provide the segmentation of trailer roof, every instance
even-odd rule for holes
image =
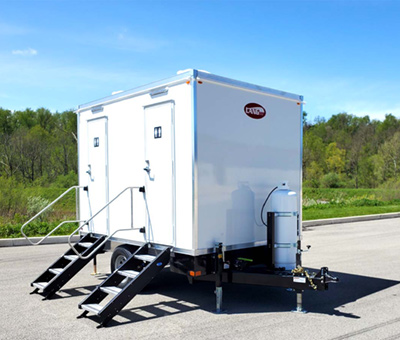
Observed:
[[[274,96],[296,101],[303,101],[303,96],[298,95],[253,84],[215,75],[204,71],[199,71],[194,69],[190,69],[175,76],[154,82],[109,96],[93,101],[78,106],[77,112],[98,106],[111,103],[117,101],[156,90],[156,89],[181,83],[191,78],[202,80],[225,85],[236,88],[240,88],[252,91],[261,92]]]

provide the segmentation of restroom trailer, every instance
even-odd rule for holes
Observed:
[[[211,280],[216,282],[217,310],[221,310],[223,282],[232,282],[278,286],[294,289],[298,294],[297,310],[301,311],[301,292],[307,289],[326,290],[329,282],[336,282],[325,267],[314,273],[308,273],[301,265],[302,119],[303,96],[293,94],[222,77],[202,71],[185,70],[170,78],[82,105],[76,110],[78,125],[79,186],[75,187],[79,198],[77,202],[79,212],[77,233],[81,234],[81,240],[62,256],[62,262],[54,264],[31,285],[50,298],[69,278],[68,271],[75,265],[74,273],[103,251],[113,249],[111,268],[113,273],[78,306],[84,310],[82,317],[91,312],[99,316],[101,325],[105,325],[115,315],[166,265],[174,272],[186,275],[190,282],[198,280]],[[114,297],[105,306],[100,303],[109,294]]]

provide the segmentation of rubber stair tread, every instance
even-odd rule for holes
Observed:
[[[48,282],[33,282],[32,285],[33,286],[39,289],[44,289],[48,284]]]
[[[130,278],[134,278],[140,274],[140,272],[132,270],[119,270],[118,272],[119,274]]]
[[[100,290],[106,293],[111,294],[117,295],[122,289],[118,287],[114,286],[103,286],[105,287],[100,287]]]
[[[135,255],[135,258],[140,260],[148,262],[151,262],[157,257],[153,255],[143,254],[137,254],[139,255]]]
[[[57,275],[64,271],[64,268],[49,268],[49,272],[53,273],[53,274]]]
[[[101,311],[103,308],[104,307],[98,304],[83,304],[82,303],[81,308],[85,310],[93,313],[98,315]]]

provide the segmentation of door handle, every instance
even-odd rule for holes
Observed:
[[[150,165],[149,160],[144,161],[148,164],[147,165],[143,170],[147,172],[149,175],[151,170],[149,166]]]
[[[89,176],[90,179],[93,183],[94,179],[92,176],[91,166],[92,165],[88,164],[88,170],[86,172]]]

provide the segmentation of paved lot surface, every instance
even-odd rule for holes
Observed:
[[[304,232],[304,244],[312,244],[311,251],[303,256],[304,265],[311,268],[328,266],[342,281],[325,292],[305,292],[304,304],[309,313],[299,314],[290,312],[295,303],[295,294],[278,288],[238,285],[224,285],[224,306],[227,310],[227,314],[217,315],[212,313],[215,302],[212,284],[206,282],[189,285],[184,277],[164,271],[111,322],[107,328],[96,329],[97,323],[92,319],[75,319],[80,313],[77,306],[84,296],[100,282],[101,277],[90,276],[92,269],[90,264],[74,277],[55,298],[49,301],[41,301],[40,295],[29,295],[31,281],[67,249],[65,244],[34,247],[20,247],[0,248],[0,339],[211,339],[396,339],[400,339],[400,219],[353,223],[310,228]],[[99,272],[108,273],[110,253],[98,257]]]

